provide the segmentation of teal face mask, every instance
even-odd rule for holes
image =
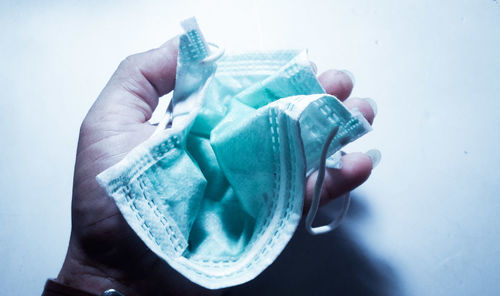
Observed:
[[[98,181],[115,201],[125,219],[147,246],[171,266],[193,282],[212,289],[241,284],[254,278],[276,259],[291,238],[301,218],[306,175],[319,168],[320,175],[307,225],[312,233],[325,231],[311,227],[321,190],[321,172],[327,164],[327,158],[349,142],[361,136],[371,128],[362,115],[349,112],[335,97],[325,94],[317,80],[305,53],[292,50],[231,55],[225,55],[216,62],[193,19],[183,23],[186,32],[180,39],[176,84],[169,113],[162,122],[153,136],[130,152],[122,161],[98,175]]]

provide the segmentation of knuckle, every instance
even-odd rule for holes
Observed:
[[[120,64],[118,68],[121,69],[129,69],[137,67],[138,64],[139,54],[134,54],[126,57]]]
[[[93,126],[87,117],[82,122],[80,126],[80,131],[79,129],[80,136],[83,136],[88,134],[92,132],[93,128]]]

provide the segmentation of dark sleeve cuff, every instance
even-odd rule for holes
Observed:
[[[71,287],[58,283],[53,280],[48,279],[46,282],[42,296],[99,296],[95,294],[94,294],[84,291]]]

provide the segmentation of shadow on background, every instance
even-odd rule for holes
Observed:
[[[308,234],[302,222],[298,227],[296,233],[283,252],[271,266],[255,279],[247,283],[227,291],[224,295],[401,295],[398,277],[392,267],[387,263],[371,254],[360,246],[350,235],[349,228],[350,221],[362,219],[369,214],[366,206],[360,203],[359,198],[353,197],[347,219],[340,228],[328,234],[317,236],[312,236]],[[324,214],[316,219],[320,223],[327,222],[328,217]]]

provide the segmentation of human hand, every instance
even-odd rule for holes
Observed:
[[[81,127],[75,168],[72,207],[72,231],[67,255],[57,281],[67,285],[98,294],[111,287],[127,295],[206,294],[212,292],[195,285],[173,270],[151,251],[144,244],[124,220],[114,202],[96,182],[96,175],[120,161],[133,148],[148,138],[155,129],[148,121],[157,105],[159,97],[170,92],[174,88],[177,56],[178,39],[172,39],[159,48],[131,56],[122,62],[88,113]],[[328,170],[326,174],[322,199],[327,200],[337,197],[359,185],[367,179],[373,167],[369,157],[360,153],[343,155],[343,168],[339,170]],[[371,124],[374,113],[369,103],[365,100],[352,98],[346,100],[352,89],[352,80],[344,72],[329,70],[318,77],[327,92],[342,100],[348,108],[358,108]],[[311,198],[315,181],[315,173],[307,181],[306,205]]]

